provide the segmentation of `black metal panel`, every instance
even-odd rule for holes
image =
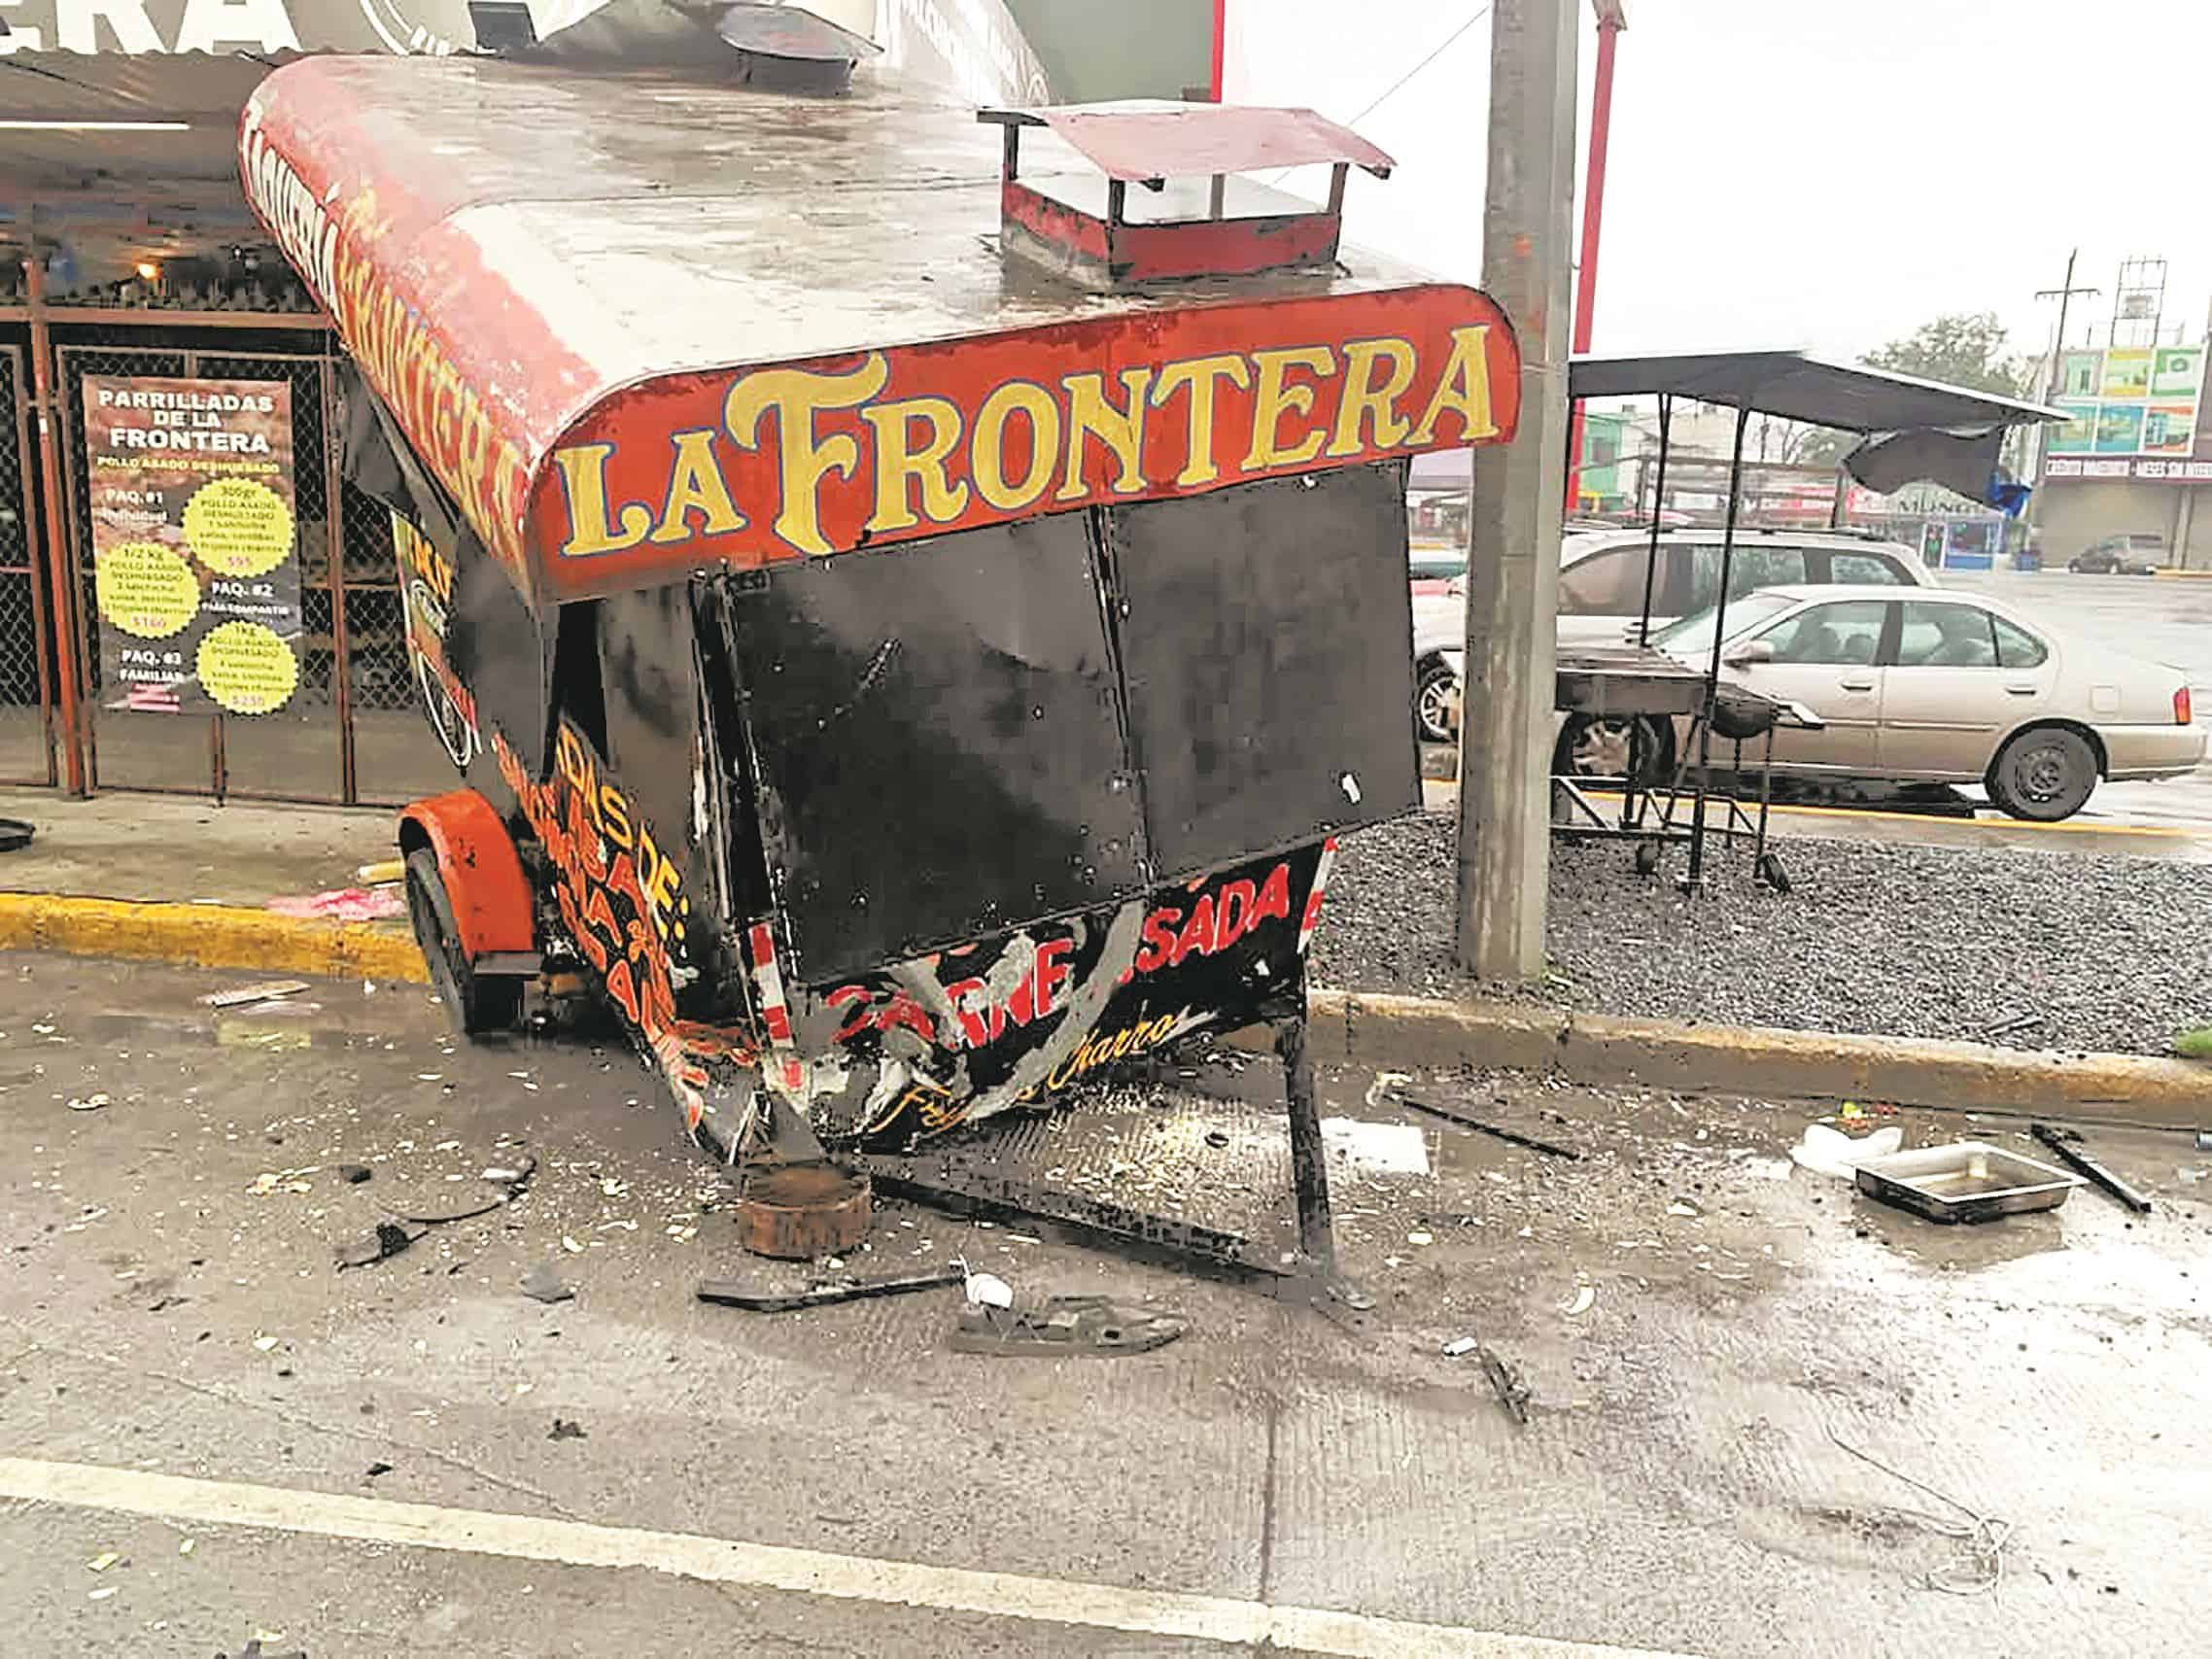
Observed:
[[[1134,760],[1144,780],[1148,838],[1160,876],[1182,876],[1419,809],[1418,762],[1412,730],[1411,627],[1402,465],[1387,464],[1250,484],[1201,497],[1108,509],[1115,579],[1124,606],[1120,632]]]
[[[452,552],[456,579],[446,640],[446,658],[456,677],[472,694],[487,743],[495,730],[505,738],[535,780],[545,777],[551,722],[549,687],[554,628],[542,625],[514,588],[504,568],[464,528]]]
[[[763,835],[802,981],[813,983],[1135,892],[1141,887],[1141,829],[1133,780],[1125,774],[1113,670],[1089,546],[1088,515],[1067,514],[787,568],[725,584],[734,660],[746,701]]]

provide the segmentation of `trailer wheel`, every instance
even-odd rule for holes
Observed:
[[[463,951],[451,903],[433,850],[422,847],[405,859],[405,885],[411,925],[435,987],[457,1028],[466,1035],[513,1027],[520,1012],[525,982],[513,976],[478,976]]]

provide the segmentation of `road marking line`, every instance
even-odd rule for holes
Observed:
[[[596,1568],[644,1568],[697,1579],[852,1601],[1244,1644],[1259,1644],[1358,1659],[1684,1659],[1683,1655],[1388,1619],[1367,1614],[878,1559],[704,1537],[41,1460],[0,1458],[0,1497],[209,1525],[268,1529],[293,1534]]]

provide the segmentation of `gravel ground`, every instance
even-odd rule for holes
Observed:
[[[1730,1023],[1993,1041],[2025,1048],[2166,1053],[2177,1029],[2212,1022],[2212,867],[2078,854],[1881,846],[1792,837],[1782,848],[1795,891],[1780,898],[1754,884],[1741,851],[1719,859],[1709,898],[1690,905],[1675,889],[1681,852],[1657,879],[1639,878],[1626,847],[1555,843],[1550,892],[1550,974],[1538,990],[1543,999],[1617,1014]],[[1448,961],[1454,822],[1433,812],[1347,838],[1313,947],[1316,982],[1345,988],[1437,994],[1515,994],[1516,987],[1472,985]],[[2006,1034],[1990,1027],[2022,1013],[2041,1015],[2040,1023]]]

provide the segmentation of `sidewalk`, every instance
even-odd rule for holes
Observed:
[[[219,805],[204,799],[110,792],[83,802],[47,790],[0,789],[0,816],[28,821],[37,832],[27,848],[0,854],[0,948],[40,949],[284,973],[421,980],[425,971],[404,921],[347,923],[295,919],[267,911],[269,900],[355,886],[359,867],[397,855],[390,812],[259,803]]]

